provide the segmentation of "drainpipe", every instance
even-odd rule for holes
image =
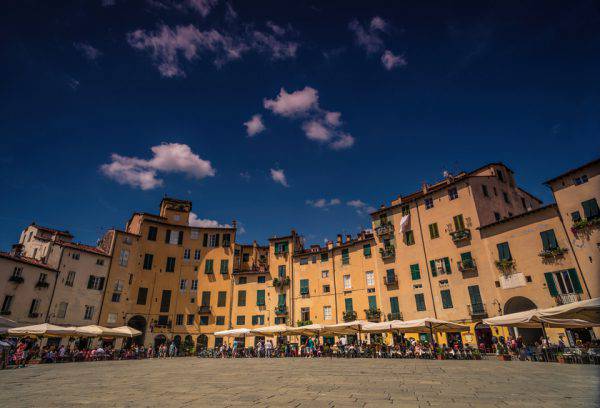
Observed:
[[[430,291],[432,303],[433,305],[434,317],[437,318],[437,313],[436,306],[434,298],[431,277],[431,273],[429,267],[429,263],[427,259],[427,255],[424,243],[424,240],[418,205],[417,203],[416,207],[419,226],[419,230],[422,244],[423,253],[425,260],[425,264]]]
[[[338,311],[338,294],[336,282],[336,271],[335,267],[334,248],[332,244],[331,252],[332,272],[333,280],[333,284],[335,312],[335,321],[337,325],[339,322]],[[328,248],[328,252],[329,254],[329,250]]]

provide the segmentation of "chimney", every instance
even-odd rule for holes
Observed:
[[[232,228],[237,228],[237,222],[236,220],[232,220]]]
[[[352,236],[348,234],[347,236],[346,234],[346,243],[350,243],[352,240]]]
[[[331,250],[333,247],[333,242],[331,241],[327,241],[326,246],[328,250]]]
[[[19,257],[23,256],[23,250],[24,246],[21,244],[15,244],[13,245],[10,253],[12,256]]]
[[[339,234],[337,236],[337,245],[339,246],[343,243],[342,236],[343,235]]]
[[[422,186],[422,190],[423,194],[426,194],[428,191],[428,187],[427,183],[423,182]]]

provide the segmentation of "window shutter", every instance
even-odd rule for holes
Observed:
[[[418,280],[421,278],[420,273],[419,265],[417,264],[412,264],[414,265],[410,265],[410,268],[412,280]]]
[[[583,293],[582,287],[578,277],[578,275],[575,269],[569,269],[568,272],[575,291],[577,293]]]
[[[556,286],[551,272],[548,272],[544,274],[548,288],[549,291],[551,296],[554,297],[558,296],[558,294]]]
[[[446,257],[445,256],[444,261],[446,272],[446,274],[451,274],[451,267],[450,262],[448,257]]]
[[[482,304],[482,301],[480,293],[479,286],[478,285],[468,286],[468,290],[472,306],[473,305],[478,305]]]
[[[215,247],[218,247],[219,245],[219,240],[220,236],[221,235],[217,234],[215,236]]]
[[[461,253],[461,261],[466,262],[468,262],[472,260],[472,257],[470,252],[464,252],[466,253]]]
[[[281,308],[282,305],[284,307],[286,304],[286,294],[284,293],[278,295],[278,304]]]
[[[346,312],[350,312],[353,311],[353,302],[351,298],[347,298],[346,300],[345,298],[345,308]]]
[[[171,230],[167,228],[165,238],[165,243],[170,243]]]
[[[94,280],[94,276],[92,275],[90,275],[88,281],[87,289],[92,289],[93,287]]]
[[[432,276],[436,277],[437,276],[437,272],[436,267],[435,260],[430,260],[431,272]]]
[[[105,281],[105,278],[103,277],[101,277],[99,281],[99,285],[98,290],[103,290]]]
[[[376,296],[369,296],[368,299],[369,309],[377,309]]]
[[[205,233],[203,236],[203,247],[207,247],[208,243],[208,234]]]
[[[265,305],[265,290],[257,290],[257,305],[260,306]]]
[[[183,235],[184,235],[183,231],[179,231],[178,239],[178,243],[180,246],[183,242]]]
[[[399,307],[398,298],[396,297],[391,297],[390,300],[390,307],[391,313],[399,313]]]

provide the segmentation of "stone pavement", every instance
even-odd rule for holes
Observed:
[[[43,365],[0,371],[0,406],[73,406],[78,405],[101,406],[187,406],[197,407],[248,406],[336,407],[380,407],[385,406],[418,407],[441,406],[445,408],[459,407],[600,407],[600,367],[549,363],[483,361],[448,361],[369,359],[243,359],[230,360],[190,358],[162,360],[121,361]]]

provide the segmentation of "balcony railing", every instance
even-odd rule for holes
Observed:
[[[379,226],[375,228],[376,234],[379,236],[387,235],[395,233],[394,232],[394,226],[390,221],[383,223]]]
[[[269,270],[265,267],[254,267],[250,269],[233,269],[233,274],[236,275],[256,274],[260,274],[267,273],[268,271]]]
[[[454,242],[457,242],[470,239],[471,237],[471,233],[469,229],[461,229],[463,230],[453,231],[455,232],[450,232],[451,237]]]
[[[570,293],[568,294],[560,294],[555,297],[556,303],[558,305],[563,305],[571,303],[580,301],[581,299],[580,295],[576,293]]]
[[[495,261],[495,266],[505,275],[509,275],[513,273],[515,271],[516,263],[514,260],[510,259],[505,259],[503,260],[499,260]]]
[[[381,317],[381,313],[380,309],[365,309],[365,312],[366,320],[373,322],[379,322]]]
[[[278,315],[287,315],[288,313],[287,306],[277,306],[275,309],[275,314]]]
[[[313,324],[311,320],[298,320],[297,322],[297,326],[300,327],[309,325]]]
[[[200,305],[198,310],[198,314],[210,314],[211,312],[211,306],[204,305]]]
[[[49,287],[49,283],[45,281],[38,281],[35,286],[37,288],[47,288]]]
[[[273,286],[276,287],[280,287],[282,288],[290,284],[290,278],[286,276],[287,277],[281,278],[274,278],[273,281]]]
[[[393,258],[395,255],[395,248],[393,245],[389,245],[383,248],[380,248],[380,252],[382,259],[386,259]]]
[[[152,327],[152,330],[153,332],[157,330],[170,329],[172,328],[172,322],[171,320],[163,322],[163,321],[155,323]]]
[[[397,285],[398,283],[398,279],[396,275],[395,274],[392,276],[385,276],[383,277],[384,281],[384,284],[387,286]]]
[[[343,314],[343,319],[346,323],[347,322],[353,321],[357,319],[357,313],[354,311],[344,311]]]
[[[388,321],[397,320],[403,320],[403,314],[400,312],[396,312],[392,313],[388,313],[387,318]]]
[[[545,260],[550,260],[564,256],[564,254],[569,251],[568,250],[567,248],[561,248],[559,247],[555,248],[542,250],[539,254],[540,257]]]
[[[477,318],[487,317],[487,312],[484,304],[482,303],[475,303],[473,304],[467,305],[469,312],[469,314],[473,317],[479,317]]]
[[[207,270],[209,269],[205,270],[205,274],[208,275],[212,275],[214,274],[214,270]]]
[[[13,282],[19,284],[23,283],[24,282],[24,278],[21,276],[15,275],[11,275],[8,280],[9,282]]]
[[[468,272],[476,270],[477,268],[475,261],[476,260],[471,259],[470,260],[466,260],[460,261],[457,262],[458,270],[462,272]]]

